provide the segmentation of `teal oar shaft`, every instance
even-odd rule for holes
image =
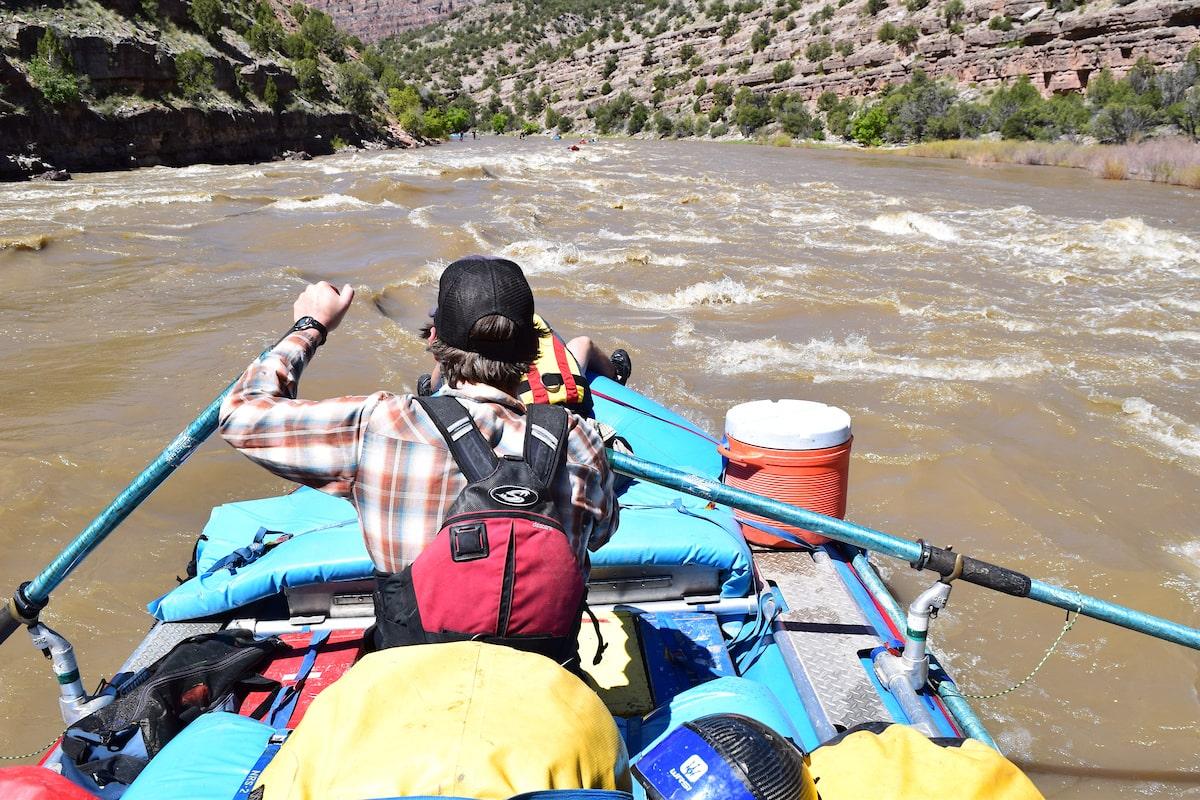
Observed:
[[[232,388],[232,383],[183,431],[82,531],[24,588],[25,598],[32,604],[44,603],[53,591],[110,533],[184,462],[217,428],[220,406]]]
[[[45,607],[51,592],[135,509],[185,461],[216,430],[221,405],[233,387],[231,383],[83,530],[32,580],[21,585],[0,613],[0,644],[22,625],[34,625],[41,609]]]
[[[221,404],[232,388],[232,383],[183,431],[84,529],[32,580],[19,588],[0,617],[0,644],[23,624],[28,625],[36,622],[38,613],[46,604],[52,591],[136,508],[184,462],[216,429]]]
[[[609,462],[616,471],[684,492],[691,495],[819,533],[830,538],[905,561],[917,568],[933,570],[944,576],[956,573],[965,581],[1019,597],[1026,597],[1164,640],[1200,650],[1200,631],[1163,618],[1030,578],[1018,572],[920,542],[914,542],[849,522],[815,513],[711,480],[640,459],[608,449]]]

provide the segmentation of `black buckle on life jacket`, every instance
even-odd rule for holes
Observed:
[[[466,562],[486,558],[489,554],[489,545],[485,523],[481,522],[452,526],[450,530],[450,541],[452,553],[453,562]]]

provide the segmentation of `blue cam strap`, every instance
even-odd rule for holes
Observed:
[[[211,575],[223,569],[228,569],[231,575],[236,573],[237,569],[247,566],[257,560],[270,549],[292,538],[291,534],[284,533],[277,531],[271,531],[264,527],[260,527],[256,533],[251,544],[237,549],[217,561],[204,572],[204,576]],[[268,542],[264,541],[268,534],[281,535],[278,539]]]
[[[232,800],[247,800],[262,772],[275,756],[291,732],[287,727],[303,689],[304,684],[316,661],[320,647],[330,636],[330,629],[312,632],[306,654],[296,674],[292,684],[280,690],[265,717],[265,721],[275,729],[263,751],[238,789]]]
[[[303,689],[305,682],[315,663],[320,646],[330,637],[331,630],[323,630],[313,632],[308,645],[308,650],[296,674],[292,684],[281,689],[264,718],[265,722],[273,727],[278,731],[286,728],[291,718]]]
[[[266,747],[234,795],[232,800],[247,800],[263,771],[275,756],[291,732],[284,730],[273,733],[269,739]]]

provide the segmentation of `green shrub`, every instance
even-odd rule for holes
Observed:
[[[212,37],[219,31],[222,25],[222,10],[218,0],[191,0],[189,8],[189,16],[201,32],[207,37]]]
[[[73,60],[52,30],[47,29],[37,43],[37,54],[29,66],[29,73],[33,83],[49,103],[56,105],[63,105],[76,102],[80,98],[79,83],[74,71]]]
[[[696,80],[693,89],[694,94],[698,97],[702,96],[707,93],[708,89],[707,80],[703,77],[701,77]]]
[[[764,97],[755,94],[749,89],[744,87],[738,91],[735,99],[733,120],[744,135],[748,136],[770,122],[773,117]]]
[[[775,118],[786,133],[793,137],[802,138],[816,138],[822,127],[820,120],[814,117],[801,97],[797,94],[780,93],[771,99]]]
[[[593,116],[597,131],[603,134],[611,133],[623,126],[634,110],[634,99],[628,91],[622,91],[617,97],[606,103],[602,103],[595,108]]]
[[[411,108],[406,110],[398,116],[398,121],[402,129],[414,136],[423,136],[423,117],[419,109],[415,108]]]
[[[292,59],[316,59],[318,52],[313,43],[298,32],[294,32],[285,36],[282,43],[282,51]],[[267,41],[261,39],[261,34],[254,34],[255,26],[248,35],[248,39],[257,51],[263,52],[271,49]]]
[[[1131,141],[1136,141],[1153,128],[1157,122],[1156,110],[1146,105],[1115,102],[1105,106],[1098,111],[1091,121],[1091,133],[1102,142],[1122,144]]]
[[[889,122],[888,116],[881,104],[875,104],[863,110],[852,119],[850,126],[850,137],[861,144],[869,146],[877,146],[883,143],[883,134]]]
[[[497,112],[492,117],[490,123],[492,131],[497,134],[501,134],[508,130],[510,119],[505,113]]]
[[[618,56],[615,54],[610,54],[606,59],[602,73],[602,77],[607,80],[609,78],[614,74],[617,69],[619,62]]]
[[[1013,26],[1010,18],[1004,15],[999,16],[993,16],[989,21],[988,27],[992,30],[1002,31],[1006,32],[1012,30]]]
[[[337,61],[343,60],[345,56],[345,43],[343,35],[337,29],[329,15],[311,8],[301,25],[300,32],[307,39],[322,53]]]
[[[709,128],[708,135],[713,138],[718,138],[727,134],[728,132],[728,126],[723,122],[713,122]]]
[[[898,29],[891,21],[883,23],[877,31],[877,39],[882,42],[891,42],[896,40]]]
[[[732,16],[726,17],[719,30],[719,33],[722,43],[726,43],[738,30],[738,26],[737,19]]]
[[[752,35],[750,41],[752,52],[756,53],[764,50],[771,40],[771,30],[768,24],[764,20],[756,29]]]
[[[280,94],[276,83],[272,77],[268,77],[264,85],[262,95],[262,99],[266,105],[275,111],[279,110],[281,104],[280,99]]]
[[[139,7],[142,15],[152,20],[157,18],[159,14],[159,4],[158,0],[140,0]]]
[[[678,54],[681,64],[690,61],[696,54],[696,49],[692,44],[688,43],[679,48]]]
[[[657,111],[654,116],[653,122],[656,133],[661,137],[667,137],[671,136],[675,128],[674,124],[670,118],[662,111]]]
[[[356,115],[367,117],[373,113],[376,107],[373,80],[368,69],[359,62],[347,62],[338,65],[337,72],[336,89],[338,101]]]
[[[283,49],[286,38],[282,26],[270,5],[262,0],[256,3],[254,10],[254,21],[244,36],[255,52],[266,53]],[[295,57],[309,57],[306,53]]]
[[[871,16],[875,16],[876,15],[887,6],[886,0],[867,0],[865,7],[866,13]]]
[[[445,115],[439,108],[429,108],[422,116],[422,132],[425,137],[433,139],[445,139],[448,133],[449,127]]]
[[[854,45],[852,41],[848,39],[841,39],[835,46],[836,52],[844,58],[849,57],[854,51]]]
[[[471,127],[472,123],[471,113],[466,108],[452,105],[446,109],[444,116],[445,123],[449,131],[453,133],[462,133],[466,131]],[[547,113],[548,117],[554,110],[548,108]]]
[[[631,135],[635,135],[643,130],[650,117],[649,109],[642,103],[637,103],[631,110],[627,125],[627,132]]]
[[[962,0],[948,0],[942,10],[942,15],[945,21],[948,26],[952,25],[963,17],[965,13],[965,6]]]
[[[289,10],[292,17],[297,23],[302,24],[307,16],[309,9],[307,5],[299,0],[295,0],[297,1],[290,4]]]
[[[175,59],[176,83],[183,97],[195,101],[208,95],[213,90],[214,74],[214,67],[207,59],[204,54],[196,50],[187,50],[177,55]]]
[[[606,96],[610,94],[613,90],[612,85],[606,80],[601,86],[599,90],[600,94]]]
[[[826,39],[822,39],[809,43],[805,49],[805,55],[808,60],[815,63],[819,63],[832,55],[833,48],[830,42]]]
[[[915,43],[919,36],[919,32],[916,26],[911,24],[902,26],[897,29],[895,38],[897,43],[904,47],[908,47]]]
[[[791,78],[795,73],[794,65],[790,61],[777,63],[772,70],[772,77],[775,83],[781,83]]]
[[[847,137],[849,133],[849,123],[855,112],[854,102],[850,98],[840,99],[833,91],[826,91],[818,98],[817,105],[818,110],[825,114],[825,127],[832,133],[841,137]]]
[[[923,9],[929,5],[930,0],[906,0],[905,7],[909,13],[915,13]]]
[[[297,81],[297,88],[301,96],[312,101],[318,101],[324,98],[327,92],[318,63],[315,59],[307,58],[296,61],[294,65],[294,71]]]

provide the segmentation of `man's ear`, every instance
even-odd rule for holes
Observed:
[[[437,338],[436,333],[436,326],[431,325],[429,334],[428,341],[432,342]]]

